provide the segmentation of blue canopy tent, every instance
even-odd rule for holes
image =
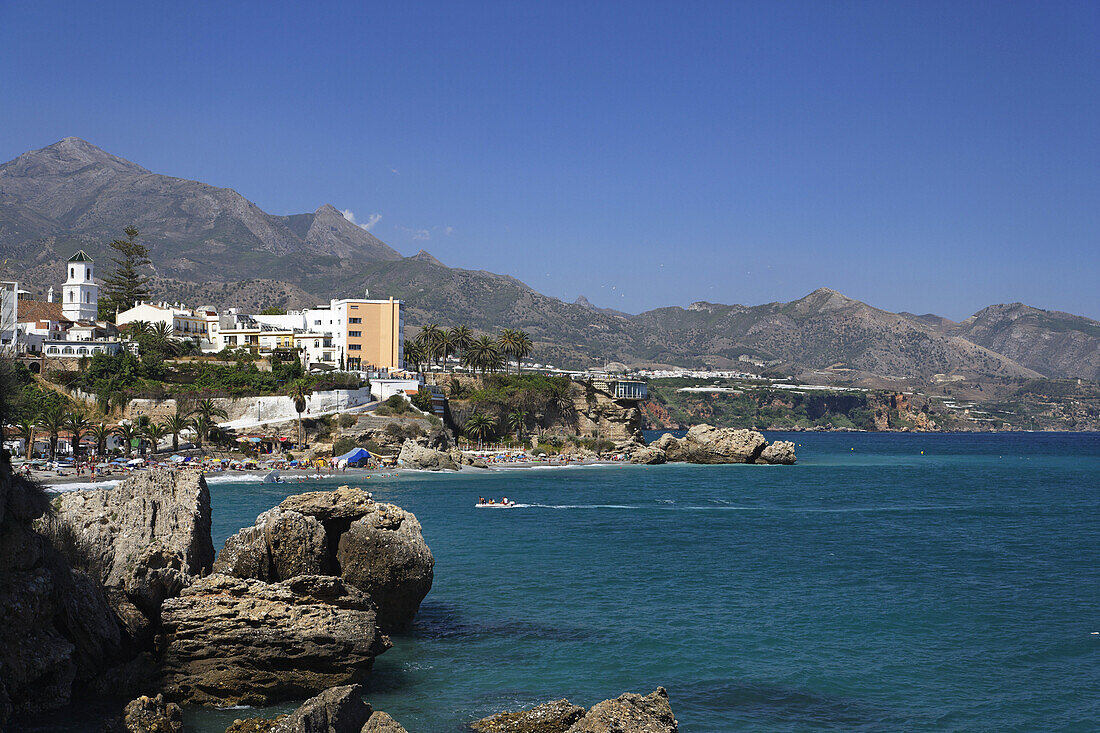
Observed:
[[[368,451],[360,447],[358,447],[346,453],[333,459],[336,462],[345,461],[349,464],[365,461],[370,459],[371,455]]]

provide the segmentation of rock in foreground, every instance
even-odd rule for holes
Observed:
[[[183,702],[221,706],[237,704],[260,705],[316,694],[332,686],[364,680],[376,657],[391,646],[378,627],[375,608],[368,595],[334,577],[304,576],[273,584],[216,574],[196,581],[178,597],[165,602],[162,611],[165,650],[162,665],[165,692],[173,699]]]
[[[545,703],[529,709],[516,712],[504,712],[472,723],[470,727],[480,733],[564,733],[576,722],[583,718],[586,712],[584,708],[573,704],[567,700],[562,699]]]
[[[33,525],[49,509],[49,499],[39,486],[13,475],[4,455],[0,455],[0,730],[7,729],[9,716],[34,713],[67,704],[73,688],[95,678],[119,654],[120,636],[117,620],[96,580],[72,568],[46,537],[34,530]]]
[[[159,694],[155,697],[141,696],[126,705],[122,718],[107,725],[106,730],[110,733],[183,733],[182,709],[174,703],[166,702],[163,696]]]
[[[630,693],[597,704],[587,711],[564,700],[546,703],[524,711],[498,714],[472,723],[470,727],[480,733],[675,733],[678,728],[665,689],[661,687],[648,695]]]
[[[668,461],[706,464],[759,463],[772,463],[791,464],[795,463],[794,444],[784,441],[780,441],[770,446],[762,434],[752,430],[729,428],[718,428],[704,424],[691,427],[684,438],[677,438],[667,433],[649,447],[663,451]]]
[[[568,733],[675,733],[678,729],[678,724],[671,709],[667,692],[662,686],[653,692],[644,696],[633,693],[626,693],[615,699],[602,702],[592,707],[584,717],[568,729]]]
[[[338,575],[346,582],[369,594],[377,606],[379,624],[384,631],[400,630],[412,620],[433,582],[434,558],[423,539],[420,525],[414,515],[392,504],[374,502],[367,493],[357,489],[343,488],[335,491],[306,493],[290,497],[273,509],[259,516],[255,526],[241,531],[228,539],[215,564],[215,572],[276,583],[298,574]]]
[[[370,705],[361,700],[362,688],[356,684],[331,688],[305,702],[293,713],[274,719],[256,718],[236,721],[225,733],[408,733],[392,717],[380,711],[373,711]]]
[[[209,572],[215,558],[211,537],[211,507],[209,491],[201,473],[153,470],[132,476],[113,488],[64,493],[55,503],[56,513],[44,526],[52,541],[74,566],[87,570],[106,588],[108,598],[139,647],[150,645],[163,600],[176,596],[193,579]]]

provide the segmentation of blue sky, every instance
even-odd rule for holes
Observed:
[[[796,298],[825,285],[880,307],[961,318],[990,303],[1016,301],[1100,317],[1100,3],[817,2],[615,3],[65,3],[0,1],[0,158],[5,160],[73,134],[158,172],[234,188],[272,214],[297,213],[332,202],[405,255],[424,247],[448,265],[513,274],[542,292],[569,300],[582,293],[598,305],[632,311],[699,300],[751,304]]]

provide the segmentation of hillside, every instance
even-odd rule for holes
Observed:
[[[1100,322],[1067,313],[1043,310],[1019,303],[988,306],[948,331],[949,332],[1004,355],[1048,377],[1077,377],[1100,381]]]
[[[349,260],[358,262],[400,259],[400,255],[363,229],[346,220],[336,208],[327,204],[310,213],[287,216],[270,216],[234,190],[152,173],[140,165],[118,158],[85,141],[71,137],[39,150],[28,152],[0,167],[0,253],[27,266],[20,279],[36,284],[56,279],[57,265],[80,247],[94,258],[103,257],[109,240],[119,237],[127,224],[137,225],[150,252],[156,274],[169,279],[230,281],[258,276],[293,281],[302,274],[331,272]]]
[[[958,324],[938,316],[889,313],[823,287],[793,302],[746,306],[699,302],[687,307],[661,308],[636,315],[596,307],[582,297],[572,304],[539,293],[515,278],[489,272],[446,267],[424,250],[407,259],[327,204],[308,214],[271,216],[233,190],[154,173],[77,138],[68,138],[0,165],[0,264],[0,276],[18,280],[40,296],[58,281],[62,261],[79,247],[104,260],[107,243],[133,222],[151,249],[155,295],[192,304],[254,308],[270,305],[293,308],[370,291],[374,297],[392,296],[406,300],[410,330],[425,323],[462,324],[488,331],[508,326],[527,330],[535,342],[534,359],[564,366],[596,366],[613,360],[631,364],[751,368],[745,358],[790,372],[826,371],[830,379],[849,381],[879,377],[928,381],[936,378],[1022,380],[1040,376],[1100,378],[1100,323],[1020,305],[993,306]]]

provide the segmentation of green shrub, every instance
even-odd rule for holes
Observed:
[[[358,420],[358,416],[350,414],[344,414],[339,417],[338,423],[341,428],[349,428],[357,424]]]

